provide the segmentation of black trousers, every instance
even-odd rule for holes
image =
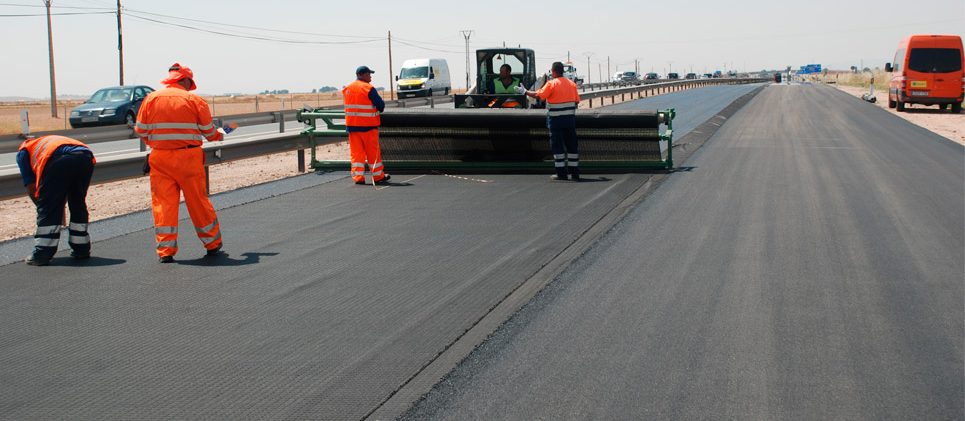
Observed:
[[[579,176],[579,153],[577,137],[575,128],[558,128],[550,127],[550,137],[551,149],[554,156],[556,174],[561,178],[565,178],[568,170],[570,174]]]
[[[89,218],[86,202],[86,197],[93,170],[92,155],[88,152],[81,151],[61,154],[50,158],[43,170],[38,191],[37,210],[37,229],[35,235],[35,246],[33,254],[35,258],[50,259],[57,252],[61,229],[64,218],[65,201],[70,211],[69,237],[68,242],[73,250],[80,253],[89,253],[91,245],[87,229]]]

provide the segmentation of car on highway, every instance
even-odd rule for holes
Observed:
[[[646,80],[659,80],[659,76],[657,73],[651,72],[649,73],[647,73],[644,78]]]
[[[438,58],[407,59],[403,64],[399,75],[395,76],[399,98],[440,95],[449,95],[451,87],[450,73],[446,59]]]
[[[678,73],[672,72],[671,72],[667,74],[667,79],[675,80],[680,78]]]
[[[639,75],[634,71],[627,71],[622,73],[621,81],[631,83],[640,81],[639,80]]]
[[[612,77],[612,81],[616,83],[619,83],[623,81],[624,72],[615,72]]]
[[[155,89],[142,85],[132,85],[130,86],[118,86],[101,89],[97,91],[85,102],[71,110],[69,117],[69,124],[74,128],[103,125],[127,124],[130,128],[135,124],[137,114],[144,98]]]
[[[889,108],[897,108],[897,111],[904,111],[907,104],[937,105],[944,110],[950,106],[953,113],[961,113],[963,99],[965,99],[965,55],[961,38],[957,35],[912,35],[900,41],[893,63],[886,63],[885,71],[892,73],[889,84],[888,103]]]
[[[685,79],[691,80],[695,79],[699,79],[698,78],[696,73],[688,73],[685,75]]]

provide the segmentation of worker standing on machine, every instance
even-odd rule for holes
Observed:
[[[68,243],[72,250],[71,256],[76,259],[86,259],[90,257],[91,242],[87,230],[89,216],[86,204],[86,196],[96,161],[90,149],[82,142],[63,136],[52,135],[35,138],[29,138],[20,145],[16,160],[27,192],[37,209],[37,226],[33,253],[24,260],[29,266],[47,266],[58,249],[66,201],[70,211],[69,236]]]
[[[550,137],[551,149],[554,156],[556,174],[550,178],[554,180],[566,180],[568,171],[571,180],[580,182],[578,141],[576,134],[576,110],[580,100],[577,88],[574,82],[564,76],[564,68],[562,62],[554,62],[551,67],[553,79],[549,81],[538,91],[529,91],[521,86],[517,87],[517,93],[546,101],[548,110],[547,125],[550,131]]]
[[[344,105],[346,128],[349,138],[351,169],[351,175],[356,184],[365,185],[365,166],[368,161],[374,184],[387,184],[391,177],[385,172],[381,157],[379,142],[380,113],[384,111],[385,103],[371,83],[373,71],[366,66],[359,66],[356,70],[357,79],[342,90]]]

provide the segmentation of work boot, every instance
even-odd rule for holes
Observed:
[[[381,180],[375,181],[375,184],[381,185],[385,185],[389,184],[389,180],[391,179],[391,176],[387,174]]]
[[[556,174],[551,176],[550,179],[554,181],[565,181],[567,180],[567,176],[565,175],[560,175]]]
[[[206,255],[208,257],[216,256],[221,254],[222,245],[218,245],[215,249],[207,250]]]
[[[92,256],[91,255],[89,251],[83,252],[72,250],[70,254],[71,257],[77,260],[81,260],[88,259]]]
[[[159,257],[159,262],[162,263],[173,263],[174,261],[174,257],[170,255],[166,256],[163,256]]]
[[[33,255],[29,255],[31,256],[26,257],[24,261],[27,265],[36,266],[45,266],[50,264],[51,258],[45,258]]]
[[[365,185],[366,183],[364,179],[363,180],[355,181],[355,184],[358,185]]]

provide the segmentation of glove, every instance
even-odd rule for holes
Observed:
[[[525,95],[527,91],[523,86],[517,86],[515,89],[516,93],[520,95]]]

